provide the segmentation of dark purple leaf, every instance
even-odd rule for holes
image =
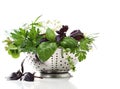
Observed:
[[[9,80],[17,80],[18,78],[17,79],[17,74],[14,72],[10,75]]]
[[[68,26],[67,25],[63,25],[61,29],[58,31],[55,32],[59,35],[56,36],[56,41],[59,42],[65,37],[66,37],[66,33],[68,29]]]
[[[27,81],[34,81],[34,72],[33,74],[29,72],[26,72],[23,77],[22,80]]]
[[[56,41],[59,42],[67,35],[65,33],[61,35],[57,35],[56,37]]]
[[[21,78],[22,76],[22,74],[19,69],[17,72],[13,72],[10,76],[9,79],[12,80],[17,80]]]
[[[17,77],[20,78],[21,78],[23,74],[22,73],[19,69],[16,73],[17,73]]]
[[[64,34],[66,31],[67,33],[68,27],[67,25],[63,25],[61,29],[58,31],[55,32],[59,34]]]
[[[84,38],[84,34],[79,30],[73,30],[75,31],[71,32],[70,37],[74,37],[73,38],[79,41],[83,38]]]
[[[14,72],[8,78],[9,80],[17,80],[20,79],[20,80],[24,80],[24,81],[34,81],[34,78],[41,78],[42,79],[42,77],[34,76],[35,73],[32,74],[32,73],[29,72],[24,73],[24,67],[23,64],[24,64],[25,59],[21,62],[21,71],[19,70],[17,72]],[[36,56],[37,57],[37,55]],[[37,58],[36,59],[37,59]],[[23,74],[24,73],[24,74]]]

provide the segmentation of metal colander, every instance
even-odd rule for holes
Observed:
[[[73,62],[75,65],[78,61],[74,54],[68,53],[63,53],[63,55],[61,55],[62,49],[60,48],[58,48],[55,52],[47,61],[43,63],[37,60],[36,56],[34,55],[36,54],[29,53],[28,56],[29,59],[34,68],[38,71],[45,73],[64,73],[69,71],[70,69],[70,65],[69,67],[68,60],[66,58],[69,56],[67,55],[71,56],[72,60],[73,58]]]

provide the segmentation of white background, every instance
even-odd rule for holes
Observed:
[[[120,52],[119,53],[120,47],[120,1],[118,0],[0,0],[0,76],[1,80],[0,81],[1,89],[5,87],[3,84],[4,77],[8,75],[10,73],[17,70],[19,67],[20,69],[20,63],[24,57],[24,55],[20,56],[22,57],[18,59],[12,59],[7,53],[4,49],[4,45],[5,46],[1,41],[5,39],[6,35],[5,30],[9,31],[12,29],[17,28],[27,22],[30,22],[36,18],[37,16],[42,15],[44,19],[51,19],[51,20],[55,19],[59,20],[64,24],[69,25],[71,29],[70,32],[76,29],[80,29],[81,31],[89,34],[94,33],[99,33],[99,37],[95,40],[96,47],[93,48],[93,49],[88,55],[86,60],[82,62],[77,64],[77,71],[74,73],[72,73],[74,77],[69,80],[74,86],[76,88],[70,88],[73,89],[104,89],[120,89],[120,56],[119,58]],[[56,89],[71,89],[66,87],[60,88],[54,84],[51,85],[57,87]],[[8,83],[8,89],[11,85],[11,87],[16,87],[12,84],[9,84],[10,82]],[[30,67],[27,67],[28,70],[30,70]],[[47,82],[51,80],[46,81],[42,80],[47,83]],[[19,87],[18,89],[22,87],[18,86]],[[70,85],[65,85],[68,86]],[[55,88],[50,88],[53,89]]]

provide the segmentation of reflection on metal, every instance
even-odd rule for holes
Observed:
[[[70,73],[66,72],[67,73],[40,73],[40,76],[44,78],[68,78],[72,77]]]

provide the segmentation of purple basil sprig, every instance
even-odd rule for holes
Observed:
[[[56,31],[57,33],[61,35],[65,33],[66,31],[67,33],[68,27],[67,25],[63,25],[61,29],[58,31]]]
[[[56,36],[56,41],[59,42],[65,37],[66,37],[66,33],[68,29],[68,26],[67,25],[63,25],[61,29],[58,31],[55,32],[59,35]]]
[[[73,30],[75,31],[71,32],[70,37],[74,37],[73,38],[79,41],[83,38],[84,38],[84,34],[79,30]]]
[[[19,80],[19,78],[21,82],[21,80],[28,81],[34,81],[34,78],[41,78],[42,80],[42,77],[38,76],[34,76],[35,72],[34,73],[26,72],[24,74],[24,68],[23,64],[25,60],[26,59],[24,59],[21,64],[21,71],[19,70],[16,72],[11,73],[11,75],[7,78],[10,80]]]

